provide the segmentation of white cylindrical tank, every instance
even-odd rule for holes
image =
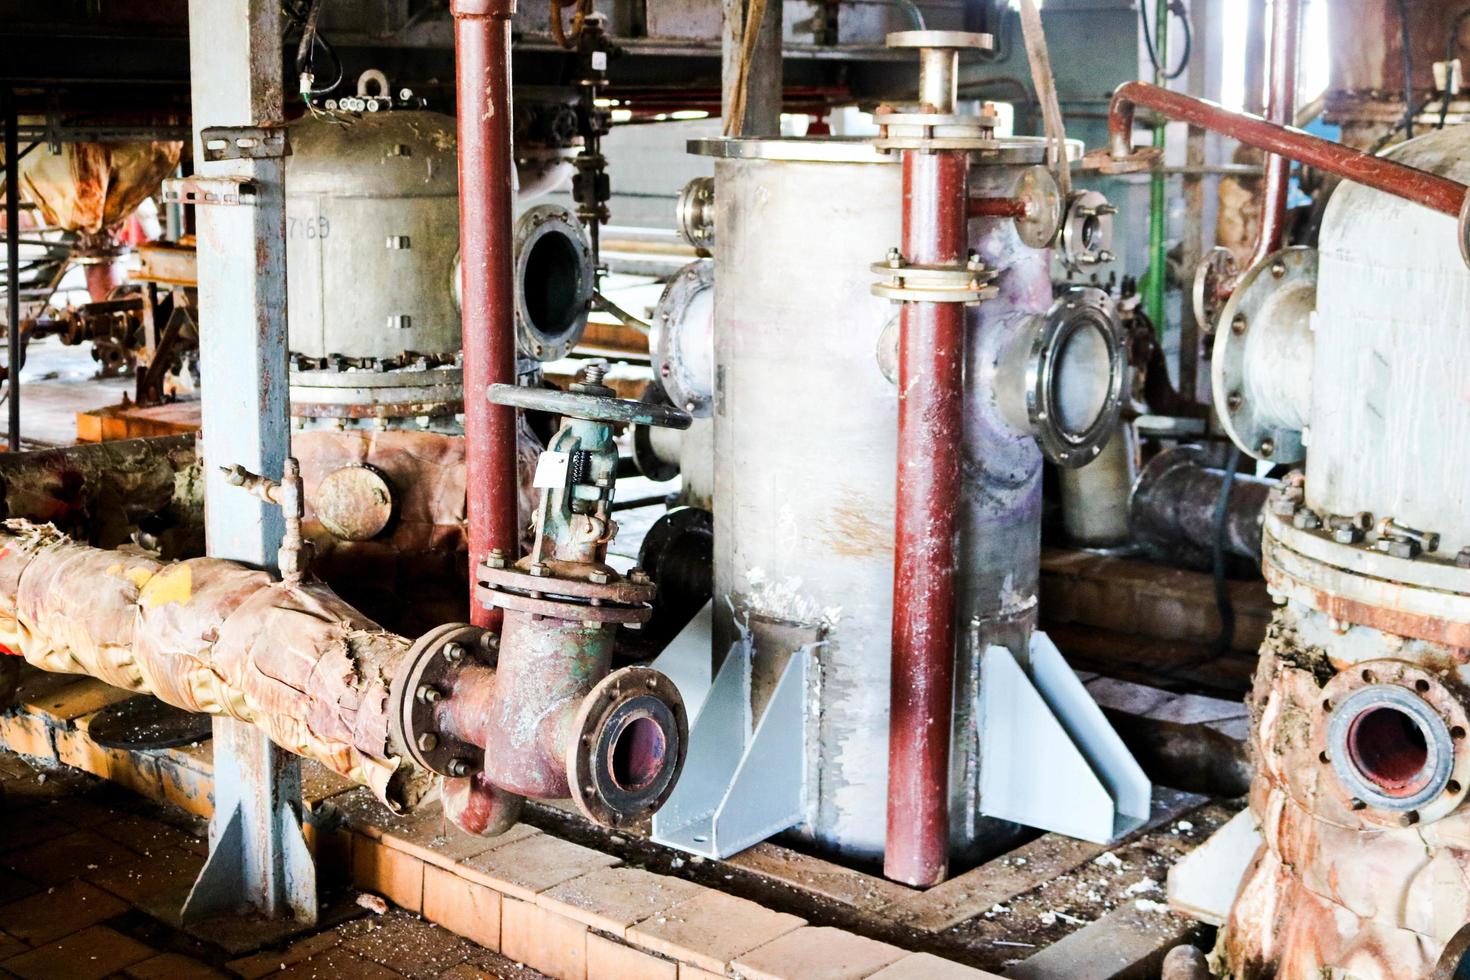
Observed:
[[[716,650],[718,657],[736,637],[735,619],[747,614],[826,627],[825,643],[817,651],[819,689],[808,823],[799,831],[828,850],[870,860],[883,853],[886,811],[898,392],[880,368],[879,341],[898,314],[897,305],[871,295],[872,265],[900,240],[900,167],[865,141],[809,140],[707,140],[697,149],[716,157],[714,490]],[[977,816],[978,744],[973,706],[978,682],[976,648],[991,640],[1023,648],[1034,614],[1039,541],[1041,455],[1032,436],[1009,428],[982,378],[996,370],[1009,329],[1052,303],[1048,253],[1022,247],[1010,221],[975,221],[975,247],[989,266],[1002,269],[999,297],[971,309],[967,356],[969,389],[961,487],[958,638],[952,788],[952,840],[960,853],[1012,835],[1012,828]],[[997,177],[996,187],[1013,187],[1017,166],[975,169]],[[1029,142],[1010,152],[1018,166],[1041,156]]]
[[[1470,273],[1459,251],[1456,219],[1346,181],[1333,193],[1321,230],[1310,429],[1307,435],[1307,504],[1320,513],[1351,514],[1363,511],[1442,536],[1438,552],[1451,557],[1470,543],[1470,485],[1463,449],[1470,444]],[[1465,127],[1450,127],[1403,144],[1388,155],[1402,163],[1464,182],[1470,179],[1470,144]]]

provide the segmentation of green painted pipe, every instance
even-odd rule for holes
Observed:
[[[1163,337],[1165,325],[1165,302],[1167,279],[1166,209],[1165,177],[1162,170],[1156,170],[1150,181],[1149,265],[1144,284],[1144,306],[1158,336]],[[1155,0],[1155,52],[1158,62],[1155,68],[1155,84],[1163,85],[1168,56],[1168,0]],[[1152,145],[1162,151],[1165,145],[1166,127],[1162,121],[1154,127]]]

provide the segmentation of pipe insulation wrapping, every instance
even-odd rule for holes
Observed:
[[[0,527],[0,645],[43,671],[89,675],[126,690],[149,694],[186,711],[229,716],[256,726],[281,746],[370,789],[395,812],[410,809],[424,798],[432,784],[432,775],[414,766],[390,741],[387,696],[392,673],[409,648],[409,640],[381,629],[318,582],[287,584],[266,572],[210,557],[163,564],[145,556],[78,545],[50,526],[8,519]]]

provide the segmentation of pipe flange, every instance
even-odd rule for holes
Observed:
[[[1065,468],[1081,467],[1098,456],[1117,426],[1126,381],[1127,359],[1123,331],[1111,299],[1100,289],[1087,287],[1070,290],[1055,302],[1044,319],[1037,324],[1025,364],[1024,383],[1026,412],[1032,434],[1048,460]]]
[[[1113,218],[1117,211],[1100,192],[1090,190],[1073,191],[1066,204],[1060,234],[1060,258],[1067,267],[1076,273],[1088,268],[1112,262]]]
[[[685,243],[706,253],[714,247],[715,239],[714,212],[715,185],[712,177],[705,176],[692,179],[681,189],[676,204],[676,226]]]
[[[590,245],[573,212],[559,205],[543,204],[528,209],[516,222],[514,237],[514,307],[518,346],[522,355],[543,362],[560,359],[580,340],[585,329],[594,289],[594,271]]]
[[[894,249],[886,261],[873,263],[870,270],[885,277],[884,281],[873,283],[870,288],[873,295],[898,302],[926,302],[975,304],[994,297],[999,291],[990,283],[996,276],[995,270],[987,269],[976,260],[963,264],[914,264],[908,262]]]
[[[678,688],[666,675],[646,667],[627,667],[609,674],[588,694],[575,717],[566,761],[571,798],[581,813],[598,824],[618,829],[639,822],[658,810],[671,794],[688,754],[688,718]]]
[[[438,775],[456,777],[466,776],[483,768],[484,748],[460,740],[439,730],[435,720],[435,705],[450,695],[453,675],[470,659],[495,666],[495,636],[480,628],[465,624],[444,624],[421,636],[407,652],[390,684],[388,698],[389,717],[392,736],[416,764]]]
[[[649,337],[649,351],[655,375],[673,405],[679,406],[698,419],[712,415],[714,361],[713,318],[714,262],[702,258],[681,268],[670,281],[655,307]]]
[[[1224,246],[1215,246],[1201,258],[1196,268],[1192,286],[1192,307],[1196,322],[1202,332],[1206,334],[1213,334],[1218,324],[1220,314],[1229,297],[1232,287],[1239,275],[1233,252]]]
[[[1243,274],[1218,315],[1212,350],[1212,385],[1222,428],[1241,450],[1255,458],[1277,464],[1295,464],[1306,457],[1302,430],[1278,426],[1267,415],[1267,407],[1247,395],[1249,384],[1246,365],[1251,332],[1265,329],[1277,297],[1286,296],[1288,291],[1310,290],[1315,295],[1318,263],[1316,249],[1293,246],[1270,255]]]
[[[1338,802],[1368,825],[1391,827],[1430,822],[1446,816],[1460,805],[1470,784],[1470,752],[1465,745],[1470,723],[1461,700],[1435,674],[1400,660],[1376,660],[1356,663],[1323,686],[1316,737],[1319,762],[1331,768],[1339,794]]]
[[[1063,208],[1059,186],[1051,171],[1042,165],[1026,168],[1017,180],[1013,192],[1015,198],[1027,204],[1026,216],[1014,219],[1014,224],[1023,243],[1034,249],[1050,248],[1056,241],[1062,228]]]
[[[644,603],[652,601],[657,587],[643,575],[641,581],[625,578],[609,567],[599,564],[555,560],[533,563],[530,558],[524,558],[514,567],[497,567],[487,562],[479,566],[479,581],[494,588],[614,603]],[[533,570],[533,566],[539,564],[541,568]]]
[[[920,49],[943,49],[989,51],[994,47],[994,37],[988,33],[947,30],[937,30],[922,29],[888,33],[885,38],[885,46],[889,48]]]

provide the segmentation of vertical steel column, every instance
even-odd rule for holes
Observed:
[[[954,672],[955,547],[963,422],[964,304],[908,301],[900,312],[898,451],[887,836],[884,871],[889,878],[915,885],[934,885],[946,876],[949,846],[948,778]],[[962,151],[905,151],[902,157],[902,250],[907,261],[916,265],[962,265],[967,255],[967,154]]]
[[[273,568],[285,524],[279,509],[227,483],[221,467],[238,464],[253,472],[279,479],[289,449],[285,242],[284,157],[206,162],[199,133],[206,127],[278,125],[283,118],[281,20],[278,0],[190,0],[189,14],[195,169],[202,178],[248,179],[257,189],[253,205],[199,207],[197,215],[200,317],[209,326],[199,339],[208,555]],[[313,923],[317,913],[315,871],[300,828],[301,785],[298,761],[256,729],[235,721],[214,721],[215,813],[210,826],[210,856],[183,910],[191,921],[234,912],[247,904],[263,915]]]
[[[749,64],[745,66],[743,124],[736,135],[773,137],[780,135],[780,117],[783,107],[782,0],[764,0],[762,15]],[[741,77],[740,66],[745,44],[745,30],[750,9],[763,0],[723,0],[724,24],[722,35],[722,116],[728,120]]]
[[[476,570],[493,548],[517,556],[519,535],[515,408],[490,404],[484,395],[490,385],[516,383],[513,275],[512,183],[513,179],[510,28],[516,0],[452,0],[455,31],[465,408],[466,480],[471,622],[492,629],[500,624],[500,610],[484,608],[475,598]]]
[[[1294,126],[1295,107],[1298,84],[1298,61],[1300,37],[1300,0],[1273,0],[1269,98],[1266,118],[1282,126]],[[1281,154],[1267,154],[1262,190],[1261,221],[1257,245],[1248,268],[1254,266],[1282,247],[1284,242],[1287,204],[1290,182],[1291,159]]]
[[[4,143],[6,174],[6,242],[8,353],[9,363],[8,394],[8,449],[13,452],[20,449],[20,402],[19,379],[21,361],[19,259],[19,174],[18,117],[13,87],[6,90],[4,105],[5,122]]]

